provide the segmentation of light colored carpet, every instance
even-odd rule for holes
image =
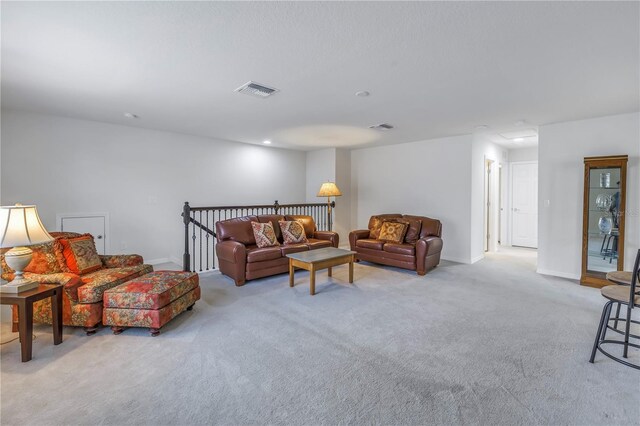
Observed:
[[[53,346],[49,327],[37,326],[33,361],[21,364],[18,341],[1,346],[1,424],[505,424],[637,424],[640,417],[640,374],[599,354],[594,365],[587,362],[604,300],[597,290],[579,286],[574,282],[535,274],[531,256],[521,251],[517,256],[495,254],[474,265],[444,264],[421,278],[407,271],[362,263],[355,266],[355,285],[347,284],[347,266],[335,267],[333,280],[323,272],[318,274],[317,296],[309,297],[308,272],[297,272],[295,288],[288,288],[286,275],[250,282],[240,289],[216,272],[201,277],[202,297],[193,310],[174,319],[155,339],[142,329],[129,329],[116,337],[106,328],[87,338],[80,329],[65,328],[64,344]],[[4,324],[2,341],[11,338]]]

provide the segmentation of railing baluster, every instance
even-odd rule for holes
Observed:
[[[328,203],[304,203],[280,205],[277,200],[271,205],[233,206],[209,207],[190,207],[188,201],[184,204],[182,213],[185,232],[185,248],[183,256],[183,271],[201,272],[216,269],[216,255],[217,237],[215,231],[215,225],[218,221],[231,219],[243,216],[249,216],[269,214],[278,214],[283,216],[292,215],[307,215],[313,218],[319,230],[325,231],[331,229],[333,219],[329,215]],[[189,238],[191,238],[191,251],[190,249]]]

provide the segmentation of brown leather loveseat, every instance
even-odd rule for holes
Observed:
[[[315,222],[311,216],[301,215],[258,215],[235,218],[216,222],[216,236],[217,240],[216,249],[220,271],[234,280],[237,286],[242,286],[246,281],[282,273],[288,272],[288,260],[286,254],[328,247],[338,247],[339,241],[339,235],[335,232],[317,230]],[[262,223],[271,222],[280,246],[260,248],[257,247],[251,223],[252,221]],[[301,222],[303,226],[308,242],[296,244],[283,244],[282,234],[278,221],[292,221],[295,220]]]
[[[349,237],[351,250],[357,252],[356,257],[357,259],[416,271],[418,275],[425,275],[427,271],[439,264],[443,242],[441,238],[442,226],[440,221],[426,217],[396,214],[384,214],[370,217],[367,230],[357,230],[350,232]],[[381,227],[385,221],[406,223],[408,228],[402,242],[398,243],[378,239]]]

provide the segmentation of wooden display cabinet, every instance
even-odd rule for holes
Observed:
[[[584,158],[584,189],[582,258],[581,284],[594,287],[602,287],[610,284],[605,277],[607,272],[623,269],[624,261],[624,237],[625,223],[627,155],[613,156],[589,157]]]

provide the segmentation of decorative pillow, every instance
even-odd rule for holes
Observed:
[[[304,243],[308,242],[303,226],[300,222],[296,221],[278,221],[283,235],[284,243],[287,244]]]
[[[415,243],[419,238],[420,233],[422,225],[422,221],[419,219],[407,218],[398,219],[398,222],[405,223],[408,225],[407,231],[404,240],[407,243]]]
[[[378,239],[383,222],[382,218],[377,217],[373,217],[372,222],[372,226],[370,230],[369,239]]]
[[[70,272],[80,275],[95,271],[102,268],[102,262],[97,252],[93,238],[90,234],[85,234],[80,237],[67,239],[63,238],[59,240],[63,248],[63,253],[66,264]]]
[[[378,239],[383,240],[389,242],[398,243],[402,243],[404,239],[408,226],[406,223],[399,222],[393,221],[384,221],[382,225]]]
[[[272,224],[270,222],[262,223],[252,221],[251,224],[256,243],[259,248],[262,248],[280,245],[276,237],[275,231]]]
[[[58,240],[54,240],[46,243],[30,246],[33,252],[32,259],[31,261],[24,271],[37,274],[48,274],[64,272],[60,263],[64,263],[63,248]]]

